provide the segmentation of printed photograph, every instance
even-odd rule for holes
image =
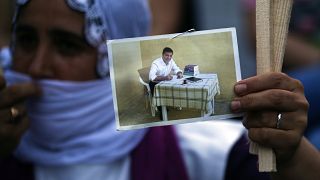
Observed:
[[[233,89],[234,84],[241,79],[237,40],[235,28],[188,32],[183,33],[144,37],[113,40],[108,41],[108,46],[110,69],[110,74],[112,82],[113,98],[118,130],[126,130],[157,126],[196,122],[235,117],[240,116],[237,114],[232,114],[230,108],[230,103],[234,96]]]

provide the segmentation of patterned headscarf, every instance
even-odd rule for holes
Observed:
[[[81,164],[106,164],[115,161],[128,155],[141,141],[148,129],[120,132],[115,130],[116,125],[113,102],[111,83],[107,61],[107,53],[106,40],[111,39],[141,36],[146,35],[148,31],[150,14],[148,9],[147,0],[123,0],[119,1],[111,0],[65,0],[69,7],[77,11],[83,12],[85,20],[84,29],[85,36],[89,44],[96,48],[99,53],[97,69],[100,74],[104,78],[83,82],[62,81],[50,79],[36,79],[34,80],[42,90],[41,97],[28,99],[27,110],[30,121],[30,126],[28,130],[22,138],[15,152],[15,156],[20,159],[31,162],[37,165],[53,166]],[[33,81],[31,77],[8,69],[5,73],[7,85]],[[20,8],[32,0],[18,0],[15,21]]]
[[[108,56],[106,42],[106,40],[132,37],[145,36],[149,32],[150,20],[150,13],[147,0],[123,0],[119,1],[111,0],[65,0],[68,5],[75,10],[84,13],[85,19],[85,36],[90,45],[97,48],[99,54],[97,67],[97,71],[100,76],[105,77],[109,75]],[[17,10],[13,22],[15,23],[21,7],[31,0],[17,0]]]

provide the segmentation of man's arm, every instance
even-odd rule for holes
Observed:
[[[149,74],[149,80],[154,82],[158,82],[167,80],[171,80],[173,77],[169,74],[166,76],[157,76],[158,67],[154,62],[151,66]]]
[[[183,77],[182,70],[178,67],[173,59],[172,60],[172,68],[173,72],[177,75],[177,78],[182,78]]]
[[[152,81],[156,82],[170,80],[174,79],[173,78],[170,74],[166,76],[158,76]]]

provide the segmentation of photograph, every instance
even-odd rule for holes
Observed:
[[[239,56],[236,32],[236,28],[219,29],[200,31],[188,31],[184,33],[171,34],[112,40],[107,41],[109,57],[110,76],[112,83],[112,90],[117,127],[117,130],[128,130],[155,126],[159,126],[222,119],[240,116],[239,114],[232,114],[230,108],[230,104],[234,96],[233,87],[235,83],[241,79]]]

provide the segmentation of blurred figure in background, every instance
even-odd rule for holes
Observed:
[[[320,1],[314,0],[294,0],[294,3],[292,11],[292,15],[289,30],[289,36],[287,45],[286,50],[286,54],[284,66],[284,71],[291,71],[296,69],[303,68],[309,66],[320,65]]]
[[[179,29],[181,25],[182,14],[184,10],[183,5],[185,4],[180,0],[149,0],[150,8],[152,16],[151,30],[150,34],[153,35],[159,35],[164,34],[175,33],[179,32]]]
[[[315,0],[294,0],[289,28],[285,57],[284,56],[283,71],[288,72],[298,69],[304,68],[309,66],[316,65],[320,63],[320,42],[319,38],[320,30],[320,2]],[[246,10],[247,22],[250,28],[249,31],[251,43],[253,48],[255,48],[255,0],[243,0]]]
[[[239,51],[240,63],[242,78],[246,78],[252,76],[256,74],[256,67],[254,51],[250,46],[250,44],[248,41],[248,30],[246,22],[244,7],[242,1],[238,0],[193,0],[193,23],[197,31],[198,30],[204,30],[211,29],[224,28],[235,27],[237,31],[237,38]]]

